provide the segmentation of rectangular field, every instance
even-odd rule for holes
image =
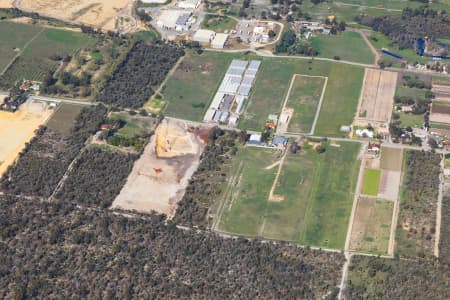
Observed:
[[[394,148],[383,146],[382,145],[381,152],[381,157],[380,168],[382,169],[394,171],[401,171],[402,167],[403,154],[403,150],[399,148]]]
[[[82,105],[71,104],[67,103],[61,103],[56,109],[52,117],[48,120],[47,126],[52,129],[60,132],[66,135],[69,135],[72,129],[76,119],[83,107]]]
[[[393,106],[393,100],[395,93],[398,74],[395,72],[384,71],[372,69],[366,69],[364,79],[363,87],[357,119],[363,121],[370,123],[374,122],[377,123],[389,123],[391,117]]]
[[[378,191],[380,180],[381,171],[376,169],[365,169],[364,176],[362,192],[362,194],[366,195],[375,196],[378,194]]]
[[[293,241],[302,244],[342,249],[344,245],[347,227],[353,201],[353,196],[360,162],[356,159],[360,144],[354,143],[341,143],[336,147],[326,145],[326,153],[319,154],[310,146],[304,147],[301,154],[287,154],[278,177],[273,194],[276,194],[279,201],[269,201],[269,194],[278,170],[276,162],[281,160],[281,153],[247,147],[239,150],[234,165],[237,181],[234,185],[229,186],[231,196],[227,200],[220,224],[219,230],[249,236],[258,236],[269,239]]]
[[[392,220],[393,208],[393,202],[384,200],[362,197],[358,199],[352,231],[351,235],[349,248],[354,251],[366,252],[376,254],[387,254]]]
[[[439,104],[435,104],[433,103],[431,107],[431,110],[429,118],[430,122],[442,123],[446,124],[450,124],[450,105]]]
[[[296,73],[290,93],[288,97],[285,109],[292,109],[293,111],[292,115],[289,121],[288,130],[289,132],[302,133],[309,133],[312,129],[313,124],[316,113],[319,108],[319,104],[326,81],[326,78],[322,77],[318,77],[304,76]]]
[[[53,111],[48,109],[46,103],[36,103],[29,101],[20,107],[19,111],[15,113],[0,111],[0,176],[4,173],[9,166],[14,163],[15,159],[28,142],[33,138],[35,130],[41,125],[44,124],[51,115]]]

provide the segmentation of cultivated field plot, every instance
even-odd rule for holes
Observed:
[[[313,123],[318,109],[320,109],[319,105],[321,97],[325,91],[327,79],[323,77],[317,77],[305,76],[298,74],[294,75],[292,86],[286,102],[285,110],[292,110],[292,115],[288,121],[288,131],[296,133],[310,133],[312,130]]]
[[[47,126],[53,130],[58,131],[65,135],[69,135],[74,125],[76,119],[83,107],[82,105],[73,104],[65,103],[61,103],[56,109],[54,113],[47,123]]]
[[[34,135],[35,130],[41,125],[44,124],[51,115],[53,111],[48,109],[46,104],[44,103],[28,101],[20,107],[19,112],[13,113],[0,111],[0,176],[4,173],[8,166],[13,164],[20,151],[24,148],[26,143],[30,141]]]
[[[387,125],[389,123],[392,113],[394,97],[395,93],[398,74],[394,72],[384,71],[372,69],[366,69],[364,79],[363,88],[359,105],[358,112],[355,122],[357,125],[361,123],[363,126],[368,123],[372,124],[374,126],[381,124]]]
[[[27,46],[16,60],[7,70],[4,75],[0,77],[0,87],[7,88],[11,87],[16,81],[25,79],[41,81],[50,71],[54,71],[60,63],[54,57],[64,57],[72,54],[81,48],[92,46],[95,42],[94,38],[82,33],[58,29],[35,26],[35,29],[29,29],[32,27],[23,27],[24,24],[9,23],[11,28],[8,30],[20,32],[25,28],[33,33],[37,30],[39,32],[27,41]],[[16,47],[13,41],[11,45],[9,42],[2,47]]]
[[[248,147],[239,150],[233,165],[233,175],[236,179],[229,187],[222,217],[219,226],[219,230],[247,236],[258,236],[269,239],[293,241],[302,244],[342,249],[344,245],[347,227],[353,201],[353,195],[360,163],[356,158],[359,151],[359,144],[353,143],[341,143],[337,146],[327,146],[326,153],[318,154],[313,147],[306,145],[300,154],[288,154],[285,158],[280,170],[276,163],[282,159],[281,152]],[[273,193],[278,201],[269,200],[270,191],[276,177],[276,172],[280,172]]]
[[[442,123],[446,124],[450,124],[450,105],[441,104],[437,104],[433,103],[431,106],[431,110],[429,118],[430,122]]]
[[[0,22],[0,74],[4,69],[12,60],[35,35],[39,33],[42,28],[36,26],[25,24],[19,24],[8,22]]]
[[[128,5],[130,1],[125,0],[102,0],[98,1],[86,0],[23,0],[19,2],[19,7],[27,11],[32,11],[44,15],[59,19],[91,25],[97,28],[102,28],[106,30],[114,30],[117,12]]]
[[[358,251],[379,254],[387,254],[390,236],[393,208],[394,203],[391,201],[382,200],[374,198],[360,197],[357,204],[354,221],[352,229],[349,248],[353,251]]]
[[[435,80],[433,78],[432,88],[431,90],[436,100],[447,101],[445,102],[450,102],[450,82],[446,85],[439,84],[435,84]]]
[[[0,8],[11,8],[14,6],[12,5],[14,1],[12,0],[0,0]]]
[[[198,132],[189,129],[186,123],[179,121],[173,121],[165,119],[159,126],[140,158],[136,161],[124,187],[112,204],[112,208],[119,208],[144,212],[154,211],[168,215],[169,217],[173,216],[178,203],[182,198],[190,178],[197,168],[199,163],[199,159],[205,145],[204,141],[200,138]]]

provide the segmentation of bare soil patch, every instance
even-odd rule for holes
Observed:
[[[392,201],[397,201],[399,193],[399,189],[401,180],[401,171],[396,171],[382,170],[380,180],[378,193],[378,197]]]
[[[398,171],[400,172],[402,168],[403,154],[403,153],[402,149],[383,146],[382,145],[381,152],[381,163],[380,165],[381,169],[394,171]]]
[[[396,72],[392,72],[372,69],[366,69],[363,85],[363,90],[361,95],[360,104],[357,117],[358,121],[364,121],[375,125],[378,123],[389,123],[391,117],[393,104],[393,98],[395,94],[395,90],[398,76]]]
[[[431,90],[434,95],[436,99],[450,102],[450,85],[441,85],[433,84],[432,86],[432,90]]]
[[[0,8],[11,8],[13,7],[12,3],[13,5],[13,0],[0,0]]]
[[[129,2],[128,0],[98,0],[94,1],[90,0],[22,0],[19,7],[25,10],[39,13],[43,15],[54,17],[59,19],[82,23],[109,30],[113,30],[115,27],[115,18],[119,10],[127,6]]]
[[[34,135],[35,130],[41,125],[44,124],[51,115],[53,111],[48,109],[47,104],[39,102],[29,101],[20,107],[19,111],[14,113],[0,111],[0,176],[6,171],[7,167],[13,163],[18,155],[25,146],[25,144],[31,140]]]
[[[145,212],[155,211],[172,217],[176,210],[178,202],[182,199],[189,180],[198,167],[200,156],[203,151],[205,144],[200,130],[190,128],[183,122],[164,119],[141,156],[136,162],[130,175],[124,187],[111,206],[114,208],[120,208]]]
[[[432,104],[430,115],[430,121],[433,122],[441,123],[450,124],[450,105],[436,104]]]

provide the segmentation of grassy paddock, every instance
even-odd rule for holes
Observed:
[[[374,55],[362,37],[358,32],[345,31],[337,35],[328,35],[320,34],[312,38],[311,39],[311,43],[319,52],[319,57],[332,58],[336,56],[343,60],[352,61],[362,63],[370,64],[374,63]],[[353,49],[350,52],[349,49]]]
[[[326,79],[322,77],[312,77],[300,75],[295,75],[294,82],[285,107],[294,109],[294,112],[289,122],[288,131],[293,132],[309,133],[312,127],[322,92]]]
[[[223,32],[227,30],[232,30],[236,28],[237,22],[237,21],[231,18],[226,16],[212,15],[205,15],[205,17],[201,25],[202,28],[210,30],[217,32]]]
[[[379,183],[380,179],[381,171],[376,169],[365,169],[363,185],[362,192],[362,194],[368,195],[375,196],[378,194]]]
[[[259,236],[270,239],[292,241],[302,244],[342,249],[344,245],[349,217],[351,210],[359,163],[356,159],[360,144],[354,143],[341,143],[339,147],[327,146],[327,152],[319,154],[310,146],[305,147],[300,155],[287,155],[275,189],[274,194],[283,197],[283,201],[277,202],[268,201],[269,194],[279,166],[269,169],[265,168],[280,159],[275,153],[253,148],[247,148],[240,150],[233,164],[236,171],[240,165],[243,170],[235,175],[239,183],[230,187],[231,195],[221,220],[220,230],[244,235]]]

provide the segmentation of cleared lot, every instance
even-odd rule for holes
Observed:
[[[372,69],[366,69],[364,79],[363,86],[357,118],[356,119],[357,123],[369,123],[376,126],[379,123],[389,123],[391,117],[397,80],[398,75],[394,72],[384,71]]]
[[[13,163],[20,152],[25,146],[25,144],[31,140],[34,135],[34,131],[50,117],[53,111],[48,109],[46,103],[39,103],[28,101],[20,107],[19,111],[15,113],[0,111],[0,176],[4,173],[8,166]]]
[[[381,169],[389,170],[394,171],[401,171],[402,167],[403,156],[403,152],[402,149],[382,146],[381,151],[381,163],[380,165]]]
[[[200,137],[194,132],[188,132],[188,127],[185,123],[177,121],[169,121],[165,118],[162,122],[141,156],[135,163],[132,171],[124,187],[113,203],[111,207],[146,212],[155,211],[160,213],[164,213],[170,217],[174,214],[178,203],[182,198],[190,178],[197,168],[199,163],[199,159],[204,147],[204,143]]]
[[[432,104],[431,108],[430,117],[430,122],[434,122],[441,123],[450,124],[450,105],[436,104]]]
[[[360,251],[378,254],[387,254],[389,241],[393,208],[393,203],[394,202],[370,198],[363,197],[359,198],[356,210],[354,223],[352,229],[350,244],[350,249],[354,251]]]
[[[101,0],[97,1],[87,0],[22,0],[19,5],[22,9],[53,17],[60,19],[83,23],[103,28],[107,30],[113,30],[115,27],[115,18],[118,10],[127,6],[130,1],[124,0]]]

